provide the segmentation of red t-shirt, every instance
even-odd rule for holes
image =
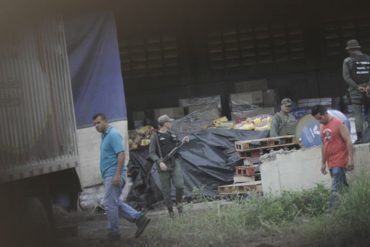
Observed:
[[[348,161],[348,152],[347,147],[345,142],[341,136],[340,131],[340,127],[343,123],[341,121],[333,117],[329,122],[325,124],[321,124],[320,129],[321,137],[324,147],[324,154],[326,158],[329,168],[336,167],[345,167]]]

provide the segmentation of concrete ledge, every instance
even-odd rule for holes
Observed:
[[[265,194],[280,194],[284,191],[298,191],[315,187],[318,184],[322,184],[327,187],[330,187],[331,183],[330,174],[322,175],[320,171],[321,163],[321,147],[314,147],[316,148],[287,151],[281,151],[273,152],[262,157],[261,173],[262,183],[262,189]],[[356,174],[360,173],[362,169],[370,170],[370,144],[355,145],[354,156],[355,170],[348,173],[349,179],[353,179]]]

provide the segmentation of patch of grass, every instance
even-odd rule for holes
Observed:
[[[268,222],[274,224],[280,224],[294,221],[298,217],[311,217],[320,215],[327,210],[327,202],[329,195],[329,191],[321,185],[318,185],[315,189],[307,190],[300,192],[284,192],[280,197],[256,197],[249,202],[245,203],[246,210],[245,216],[249,225],[256,227],[261,226],[261,222]]]
[[[361,175],[355,178],[348,190],[339,198],[339,207],[334,216],[335,220],[340,224],[347,227],[346,228],[347,233],[348,230],[354,233],[359,237],[364,236],[370,236],[370,172],[361,172]]]
[[[172,220],[167,217],[163,217],[156,223],[156,227],[149,228],[147,233],[140,240],[143,246],[239,246],[245,243],[261,243],[261,240],[265,241],[281,239],[281,246],[299,246],[304,243],[308,246],[369,246],[370,236],[370,172],[363,172],[351,181],[350,187],[339,196],[338,208],[330,214],[326,213],[329,195],[329,191],[322,186],[301,192],[287,192],[278,197],[253,195],[246,199],[235,199],[230,204],[222,205],[220,201],[206,202],[210,209],[203,210],[192,210],[188,208],[183,216]],[[287,244],[288,238],[292,239],[293,244]]]
[[[194,202],[204,202],[209,200],[209,199],[206,195],[204,191],[206,187],[202,186],[199,188],[193,188],[192,195],[191,201],[192,200]]]
[[[246,200],[237,199],[226,205],[221,205],[220,201],[209,203],[209,209],[205,210],[194,211],[187,209],[183,216],[173,219],[166,217],[161,218],[157,224],[157,227],[148,229],[146,236],[146,241],[152,243],[160,243],[160,246],[219,246],[228,244],[234,241],[246,240],[250,241],[258,235],[265,234],[269,236],[276,234],[280,234],[280,225],[294,221],[301,216],[312,217],[323,213],[326,209],[328,195],[328,191],[322,186],[318,186],[314,189],[301,192],[287,192],[278,197],[267,196],[263,197],[255,195]]]
[[[370,173],[367,171],[363,171],[360,175],[355,177],[351,182],[349,188],[340,195],[338,201],[338,208],[331,214],[322,217],[318,217],[308,224],[304,225],[300,233],[308,238],[321,240],[323,243],[328,242],[327,246],[370,246],[367,241],[370,240]],[[362,245],[363,241],[367,242]]]

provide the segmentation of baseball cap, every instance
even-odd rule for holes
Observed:
[[[175,120],[171,118],[167,115],[163,115],[159,117],[157,121],[158,121],[158,124],[162,126],[164,124],[167,122],[171,122]]]
[[[284,98],[283,100],[282,98],[281,105],[283,105],[283,104],[287,106],[291,106],[292,104],[292,100],[289,98]]]

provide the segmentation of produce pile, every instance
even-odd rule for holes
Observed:
[[[130,150],[134,150],[146,147],[147,146],[150,144],[150,138],[152,134],[155,129],[151,126],[145,126],[135,130],[129,131],[129,146]]]
[[[271,126],[272,116],[267,114],[264,114],[242,120],[230,121],[225,117],[221,117],[214,120],[208,125],[203,125],[201,129],[215,128],[232,129],[251,131],[263,131],[270,130]],[[143,148],[150,144],[150,137],[155,129],[151,126],[146,126],[129,132],[129,146],[130,150],[133,150]]]
[[[228,121],[227,117],[222,117],[217,119],[213,121],[212,125],[209,127],[213,128],[217,128],[236,129],[240,130],[257,131],[261,131],[270,130],[271,128],[272,116],[267,114],[262,114],[264,115],[259,115],[254,117],[245,119],[246,120],[234,121]]]

